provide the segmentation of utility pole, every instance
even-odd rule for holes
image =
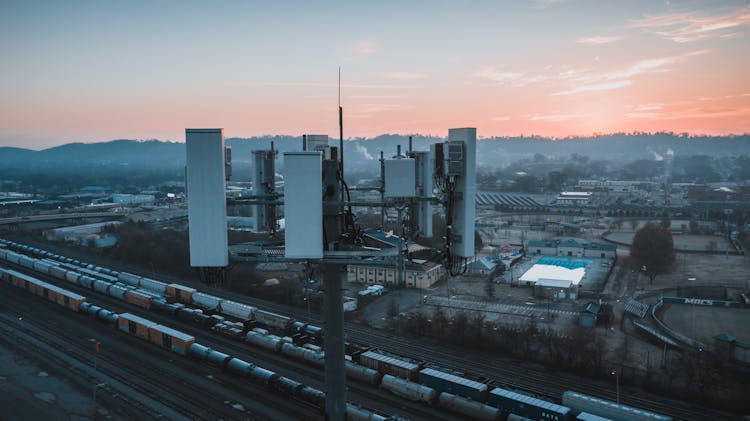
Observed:
[[[92,408],[92,417],[96,420],[97,408],[97,389],[104,386],[104,383],[98,383],[98,377],[97,373],[98,371],[97,360],[97,356],[99,352],[99,341],[91,339],[94,343],[94,355],[93,359],[94,367],[94,376],[93,383],[94,381],[92,396],[93,407]]]
[[[18,330],[14,329],[14,348],[13,352],[14,356],[14,362],[16,362],[18,357],[18,339],[19,341],[18,334]],[[17,317],[19,324],[23,321],[23,318],[20,316]]]
[[[399,287],[403,287],[405,282],[404,279],[404,269],[403,244],[403,228],[402,219],[404,207],[402,206],[396,206],[397,212],[397,225],[398,247],[397,274],[397,283]]]
[[[326,413],[326,420],[343,421],[346,415],[346,386],[345,363],[345,349],[342,282],[342,271],[343,265],[335,263],[323,263],[322,267],[324,275],[324,312],[325,319],[324,342],[325,359]]]
[[[612,370],[610,374],[615,375],[616,379],[616,401],[619,406],[620,402],[620,385],[619,387],[620,372],[616,369]]]

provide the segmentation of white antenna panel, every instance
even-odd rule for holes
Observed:
[[[190,258],[190,264],[194,267],[225,267],[228,262],[225,181],[225,154],[223,129],[186,129],[186,144],[188,211]]]
[[[453,223],[454,238],[451,251],[454,256],[465,257],[474,257],[475,206],[476,180],[476,128],[459,128],[457,129],[449,129],[448,142],[448,156],[449,166],[453,157],[453,170],[458,172],[457,176]],[[452,146],[461,143],[462,147]]]
[[[284,156],[284,178],[285,182],[284,195],[285,229],[285,257],[289,258],[310,259],[319,259],[323,257],[322,200],[322,160],[320,152],[286,152]]]
[[[384,196],[389,198],[400,197],[413,197],[416,195],[415,184],[415,161],[411,158],[395,159],[385,160],[384,164],[385,174],[385,191]]]

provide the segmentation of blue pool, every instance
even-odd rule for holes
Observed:
[[[536,262],[537,264],[558,266],[570,269],[586,268],[592,261],[592,259],[584,258],[578,258],[556,257],[545,256],[540,259]]]

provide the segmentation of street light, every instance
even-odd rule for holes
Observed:
[[[18,357],[18,329],[14,330],[14,348],[13,352],[14,356],[14,362],[16,362]],[[23,318],[21,316],[17,316],[19,323],[22,322]]]
[[[617,404],[620,404],[620,392],[619,381],[620,375],[619,371],[615,370],[611,370],[610,374],[615,376],[616,378],[616,400]]]

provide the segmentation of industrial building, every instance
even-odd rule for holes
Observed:
[[[415,259],[406,263],[403,277],[405,286],[411,288],[425,289],[430,287],[445,276],[445,270],[442,265],[432,262]],[[392,265],[380,265],[374,266],[349,264],[347,267],[347,278],[349,282],[372,284],[385,285],[389,286],[397,284],[398,276],[398,270]]]
[[[534,255],[551,256],[584,257],[591,258],[614,259],[616,255],[617,246],[612,244],[589,242],[585,242],[579,239],[572,238],[561,241],[528,241],[528,254]]]
[[[116,226],[122,223],[118,221],[104,222],[51,229],[45,232],[46,240],[72,242],[80,245],[87,246],[92,245],[96,247],[109,247],[114,246],[117,242],[117,238],[111,234],[102,233],[107,226]]]
[[[591,191],[595,193],[603,193],[609,195],[623,195],[643,197],[647,196],[654,183],[642,181],[618,180],[594,180],[590,179],[586,180],[581,179],[578,183],[576,187],[584,191]]]
[[[125,205],[137,205],[155,203],[155,196],[151,194],[112,194],[112,201],[115,203]]]
[[[555,198],[555,203],[559,205],[563,205],[580,206],[587,205],[591,202],[593,194],[592,192],[562,192]]]

